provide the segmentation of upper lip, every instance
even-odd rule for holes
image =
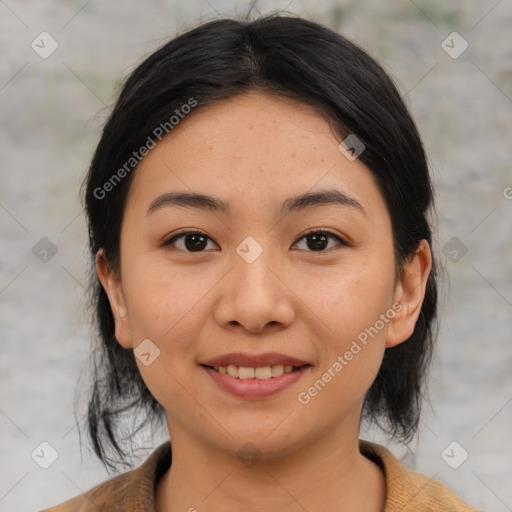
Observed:
[[[233,353],[221,355],[199,364],[215,367],[232,365],[240,367],[257,367],[279,365],[284,365],[299,366],[310,365],[307,361],[300,360],[280,353],[269,353],[271,352],[253,355],[241,353]]]

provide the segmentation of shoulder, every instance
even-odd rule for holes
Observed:
[[[104,512],[125,512],[140,511],[154,512],[154,495],[156,483],[170,466],[171,462],[171,446],[169,441],[162,444],[156,449],[151,454],[139,468],[135,469],[114,477],[94,487],[88,491],[59,505],[46,509],[40,512],[96,512],[100,510]]]
[[[43,512],[85,512],[101,510],[109,511],[114,510],[114,506],[118,506],[123,502],[126,495],[126,491],[129,486],[132,479],[133,470],[110,479],[100,484],[81,495],[75,497],[61,504],[42,511]],[[123,509],[116,509],[120,512]]]
[[[482,512],[466,503],[445,485],[439,481],[409,469],[403,464],[385,447],[366,441],[360,440],[360,449],[361,453],[379,465],[384,470],[387,488],[387,496],[385,512],[397,512],[401,510],[428,512],[439,512],[443,511],[458,512]]]

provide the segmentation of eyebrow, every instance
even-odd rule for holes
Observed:
[[[335,189],[328,189],[315,192],[309,192],[286,199],[277,210],[278,215],[282,215],[297,211],[301,211],[312,207],[333,205],[349,207],[355,208],[365,215],[367,215],[362,205],[354,198],[345,193]],[[183,192],[167,192],[157,197],[150,205],[146,213],[148,215],[159,209],[166,207],[188,207],[197,208],[203,210],[223,213],[229,215],[230,213],[230,204],[222,199],[197,193]]]

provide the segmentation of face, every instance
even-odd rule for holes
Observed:
[[[194,439],[233,454],[249,441],[270,458],[332,435],[357,434],[363,397],[376,376],[386,347],[395,345],[411,336],[423,297],[430,264],[428,246],[422,244],[401,278],[396,275],[391,222],[387,207],[370,171],[358,159],[351,161],[338,150],[339,143],[326,121],[308,106],[253,91],[193,112],[144,158],[138,167],[127,197],[122,225],[120,275],[109,273],[102,257],[97,258],[98,274],[108,294],[116,321],[116,337],[124,347],[136,349],[138,369],[151,392],[166,410],[171,439]],[[215,199],[179,201],[171,193],[201,194]]]

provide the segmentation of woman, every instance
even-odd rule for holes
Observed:
[[[397,438],[410,441],[418,426],[423,386],[434,340],[437,301],[436,266],[431,247],[432,188],[423,148],[416,127],[391,80],[375,61],[349,41],[324,26],[300,18],[272,15],[249,22],[226,19],[206,23],[177,37],[147,58],[128,78],[103,133],[84,184],[91,253],[96,270],[91,279],[101,343],[96,361],[96,377],[89,407],[89,429],[95,452],[107,466],[124,459],[118,429],[123,414],[144,411],[144,421],[166,420],[171,442],[164,443],[137,469],[111,479],[50,511],[296,511],[476,511],[439,482],[407,469],[386,448],[359,439],[361,419],[375,420]]]

